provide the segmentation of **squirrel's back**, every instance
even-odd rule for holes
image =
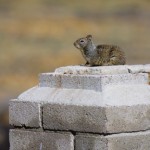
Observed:
[[[96,63],[98,65],[108,64],[108,66],[110,62],[110,65],[118,65],[116,64],[124,65],[126,62],[125,55],[121,48],[119,46],[115,45],[101,44],[103,45],[98,45],[96,46],[97,52],[99,56],[99,57]]]

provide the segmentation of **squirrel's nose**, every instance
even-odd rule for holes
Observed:
[[[80,47],[78,43],[76,42],[73,43],[76,48],[79,49],[80,49]]]
[[[77,48],[78,48],[78,44],[75,42],[72,44]]]

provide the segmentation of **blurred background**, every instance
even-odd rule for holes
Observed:
[[[85,62],[80,53],[73,45],[73,42],[78,38],[88,34],[92,34],[96,44],[116,44],[123,48],[126,54],[128,64],[142,64],[149,63],[150,53],[150,0],[128,0],[124,1],[116,0],[93,0],[95,1],[87,0],[78,1],[74,0],[58,0],[60,1],[52,0],[0,0],[0,150],[6,150],[4,145],[8,145],[8,134],[7,126],[8,124],[8,107],[7,103],[9,99],[16,98],[18,94],[34,86],[38,83],[38,74],[42,72],[47,72],[54,71],[55,68],[67,65],[77,65]]]

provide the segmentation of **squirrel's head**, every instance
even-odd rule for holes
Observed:
[[[80,38],[74,42],[74,46],[78,49],[82,49],[86,47],[91,41],[92,39],[92,35],[87,35],[86,37]]]

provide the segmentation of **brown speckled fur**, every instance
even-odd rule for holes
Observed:
[[[92,66],[102,66],[119,65],[124,65],[126,62],[125,55],[123,51],[122,51],[120,47],[113,45],[106,45],[108,44],[103,45],[99,45],[95,46],[92,40],[92,36],[90,35],[85,36],[87,37],[80,38],[74,42],[74,46],[79,49],[80,49],[81,52],[86,61],[87,61],[85,65]]]

